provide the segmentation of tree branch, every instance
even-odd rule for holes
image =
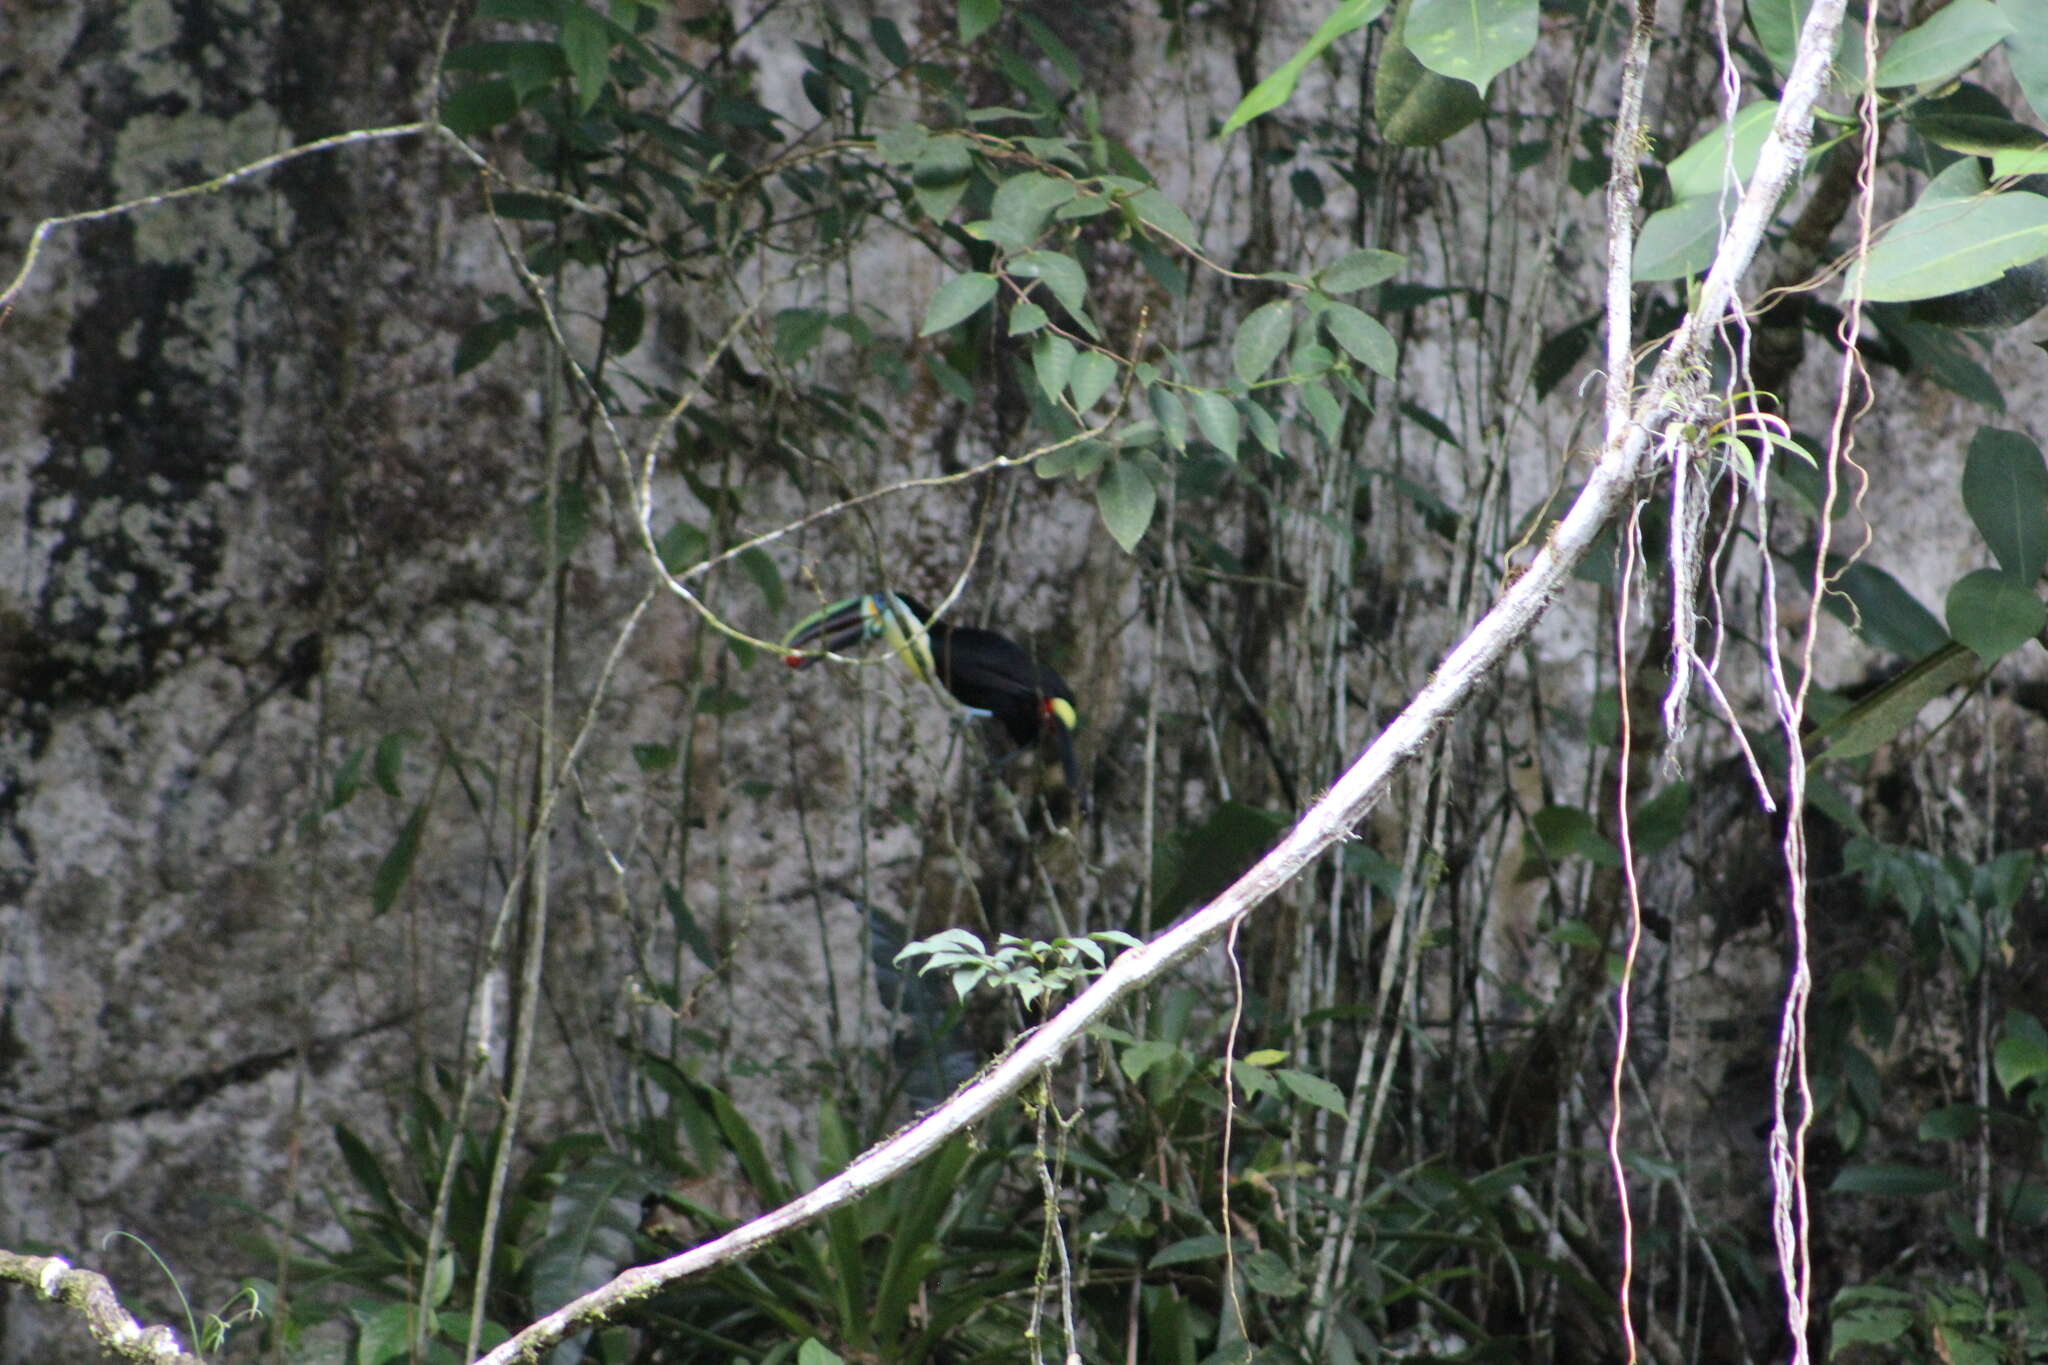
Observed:
[[[95,1272],[75,1268],[61,1258],[27,1256],[0,1249],[0,1281],[11,1280],[34,1288],[42,1299],[59,1299],[83,1318],[93,1339],[108,1353],[152,1365],[205,1365],[201,1358],[181,1350],[175,1331],[166,1326],[142,1327],[122,1305],[109,1279]]]

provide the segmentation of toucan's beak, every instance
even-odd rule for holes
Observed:
[[[898,594],[884,592],[837,601],[802,619],[786,638],[783,645],[792,652],[785,659],[790,668],[801,669],[819,661],[826,652],[836,653],[848,650],[868,640],[882,638],[919,678],[930,683],[936,676],[927,626]]]
[[[1078,761],[1073,742],[1073,732],[1078,722],[1076,711],[1072,704],[1063,698],[1051,698],[1045,705],[1047,721],[1051,728],[1062,765],[1067,786],[1077,810],[1085,815],[1088,808],[1087,794],[1081,783]]]
[[[868,620],[864,609],[870,600],[867,596],[837,601],[803,618],[784,639],[784,649],[791,651],[785,660],[790,668],[802,669],[821,661],[825,652],[842,652],[860,643],[868,634]]]

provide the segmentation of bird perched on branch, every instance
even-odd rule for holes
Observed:
[[[891,592],[879,592],[835,602],[804,618],[785,639],[785,649],[840,652],[872,640],[883,640],[918,678],[942,688],[971,713],[996,718],[1019,750],[1035,747],[1041,734],[1051,731],[1071,793],[1076,801],[1085,803],[1072,736],[1078,721],[1071,688],[1055,671],[1007,636],[988,630],[933,621],[930,609],[915,597]],[[821,653],[790,653],[786,663],[798,670],[820,661]]]

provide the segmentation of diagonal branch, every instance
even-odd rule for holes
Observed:
[[[731,1262],[885,1184],[988,1115],[1063,1054],[1124,997],[1199,954],[1351,831],[1385,792],[1392,779],[1463,706],[1541,618],[1602,530],[1632,497],[1674,381],[1696,363],[1736,298],[1736,286],[1754,256],[1768,222],[1803,161],[1843,0],[1816,0],[1774,126],[1746,195],[1731,220],[1693,311],[1667,345],[1649,384],[1620,429],[1610,434],[1586,486],[1531,564],[1440,666],[1426,685],[1277,846],[1215,900],[1147,944],[1122,954],[1092,986],[1046,1024],[1021,1038],[1002,1060],[932,1113],[884,1142],[816,1189],[710,1242],[656,1263],[629,1269],[595,1291],[540,1319],[481,1359],[482,1365],[530,1361],[570,1335],[608,1320],[624,1307],[679,1279]]]

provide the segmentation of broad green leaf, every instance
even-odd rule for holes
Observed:
[[[1102,520],[1112,536],[1127,553],[1131,553],[1152,521],[1157,502],[1157,492],[1150,479],[1134,461],[1121,458],[1107,470],[1097,485],[1097,501]]]
[[[1189,423],[1186,407],[1177,393],[1162,385],[1153,385],[1148,392],[1148,402],[1169,446],[1178,451],[1185,451],[1189,438]]]
[[[843,1365],[842,1357],[815,1338],[807,1338],[800,1346],[797,1355],[797,1365]]]
[[[1994,156],[2001,151],[2030,150],[2041,147],[2045,140],[2039,131],[2014,119],[1985,113],[1949,113],[1940,105],[1912,107],[1906,115],[1908,125],[1922,138],[1948,150],[1975,156]]]
[[[1947,623],[1955,639],[1972,650],[1988,667],[2039,634],[2048,622],[2048,610],[2030,584],[2025,584],[1998,570],[1984,569],[1965,576],[1950,589],[1946,604]]]
[[[1318,272],[1315,277],[1316,284],[1324,292],[1332,295],[1355,292],[1380,283],[1392,277],[1405,263],[1405,257],[1398,253],[1376,249],[1360,249],[1348,253]]]
[[[1047,325],[1048,319],[1044,309],[1037,304],[1027,300],[1018,303],[1011,309],[1007,335],[1014,336],[1025,335],[1038,331]]]
[[[580,2],[567,10],[561,26],[561,44],[582,112],[588,112],[602,93],[609,78],[610,33],[604,18]]]
[[[1070,369],[1068,383],[1076,411],[1085,412],[1094,406],[1115,381],[1118,368],[1114,359],[1099,351],[1085,350],[1077,354]]]
[[[1049,332],[1043,332],[1033,338],[1032,351],[1034,370],[1041,389],[1048,400],[1056,404],[1067,384],[1076,356],[1076,347],[1064,338]]]
[[[373,915],[381,915],[390,909],[410,877],[416,858],[427,812],[426,802],[422,801],[411,813],[373,875],[370,900]]]
[[[1149,1268],[1155,1270],[1176,1265],[1222,1258],[1224,1251],[1224,1239],[1218,1233],[1187,1238],[1169,1245],[1156,1254],[1149,1263]]]
[[[1335,341],[1354,358],[1384,378],[1392,379],[1398,358],[1397,343],[1380,322],[1356,307],[1332,300],[1322,314],[1323,325]]]
[[[1492,78],[1533,51],[1537,36],[1539,0],[1416,0],[1408,14],[1404,37],[1408,47],[1425,67],[1445,76],[1469,82],[1483,98]]]
[[[465,85],[451,93],[441,104],[439,112],[442,124],[459,136],[477,136],[515,118],[519,110],[519,99],[512,84],[504,80],[486,80]]]
[[[2017,1036],[2008,1036],[1995,1045],[1993,1063],[2000,1084],[2009,1096],[2022,1085],[2048,1075],[2048,1048],[2035,1039]]]
[[[1962,496],[1969,514],[2004,572],[2019,584],[2034,584],[2048,564],[2048,467],[2039,448],[2023,434],[1980,426],[1971,444],[1962,479]]]
[[[1007,274],[1018,279],[1037,279],[1043,282],[1053,295],[1068,312],[1078,317],[1082,314],[1086,289],[1086,276],[1078,262],[1068,255],[1052,251],[1036,251],[1011,259],[1004,267]]]
[[[1583,857],[1597,866],[1615,868],[1621,867],[1620,850],[1599,831],[1592,815],[1581,809],[1563,806],[1550,806],[1537,811],[1531,818],[1531,832],[1541,846],[1530,851],[1548,855],[1551,860],[1572,856]]]
[[[1905,301],[1947,295],[1998,279],[2006,270],[2048,255],[2048,197],[2021,191],[1992,194],[1970,191],[1983,182],[1975,161],[1962,158],[1930,182],[1919,202],[1890,226],[1865,259],[1852,267],[1843,296],[1868,302]]]
[[[1731,121],[1722,123],[1668,163],[1667,172],[1674,204],[1699,195],[1717,195],[1725,189],[1738,190],[1754,173],[1760,151],[1780,108],[1776,100],[1758,100],[1740,109]]]
[[[590,521],[588,495],[580,482],[566,481],[559,485],[555,502],[554,565],[558,566],[572,557],[587,533]],[[544,491],[534,495],[526,504],[528,526],[537,543],[544,547],[548,545],[547,499]]]
[[[1938,618],[1893,576],[1861,559],[1849,564],[1842,555],[1830,555],[1828,563],[1829,577],[1823,600],[1824,609],[1850,627],[1870,645],[1915,661],[1950,644],[1950,637]],[[1814,557],[1809,549],[1786,555],[1784,560],[1803,586],[1813,582]]]
[[[961,136],[928,137],[919,143],[911,167],[913,192],[923,212],[936,223],[946,220],[964,195],[973,172],[973,160],[968,142]]]
[[[1226,137],[1251,120],[1280,106],[1292,95],[1302,73],[1312,61],[1336,39],[1370,22],[1384,10],[1387,0],[1343,0],[1335,12],[1330,15],[1304,45],[1246,94],[1219,130],[1218,138]]]
[[[1778,72],[1789,72],[1795,55],[1798,36],[1803,28],[1813,0],[1748,0],[1748,16],[1759,45]],[[1842,52],[1847,23],[1836,38],[1836,56]],[[1856,60],[1861,70],[1861,57]]]
[[[1249,314],[1239,326],[1233,345],[1233,362],[1236,374],[1243,383],[1250,385],[1264,376],[1285,347],[1293,325],[1293,304],[1291,299],[1281,298],[1262,305]]]
[[[909,63],[911,54],[898,26],[894,21],[884,17],[878,17],[870,20],[869,27],[870,34],[882,56],[892,65],[901,68]]]
[[[1307,412],[1326,443],[1334,447],[1340,438],[1343,418],[1341,407],[1325,383],[1319,380],[1311,380],[1303,383],[1297,391],[1301,406]]]
[[[1885,49],[1876,66],[1875,83],[1880,88],[1920,85],[1944,80],[1966,69],[1994,45],[2015,32],[2014,26],[1990,0],[1952,0],[1925,22],[1900,35]]]
[[[1408,12],[1414,0],[1400,0],[1373,76],[1373,115],[1386,141],[1397,146],[1420,147],[1437,145],[1469,125],[1485,111],[1485,101],[1470,83],[1444,76],[1423,66],[1404,39]]]
[[[1282,1068],[1274,1071],[1275,1078],[1297,1098],[1342,1117],[1347,1113],[1343,1093],[1337,1086],[1324,1079],[1302,1071]]]
[[[411,731],[401,730],[384,736],[375,747],[373,761],[373,777],[379,788],[394,799],[402,799],[401,780],[405,747],[416,737]]]
[[[957,30],[961,44],[971,44],[1001,18],[1001,0],[958,0],[957,13]]]
[[[1181,243],[1192,246],[1199,243],[1198,231],[1194,223],[1180,207],[1155,187],[1147,187],[1130,196],[1124,201],[1128,207],[1141,221]]]
[[[1806,747],[1819,758],[1852,759],[1872,753],[1904,730],[1933,699],[1957,687],[1971,685],[1981,670],[1976,656],[1964,646],[1952,643],[1933,653],[1825,725],[1808,739]]]
[[[990,216],[1027,244],[1036,239],[1053,212],[1075,197],[1079,189],[1073,182],[1034,171],[1027,171],[1011,177],[998,186],[991,201]]]
[[[1998,0],[1998,7],[2014,30],[2005,40],[2005,54],[2008,64],[2028,103],[2039,118],[2048,121],[2048,0]]]
[[[1205,439],[1227,458],[1235,460],[1240,438],[1240,418],[1234,403],[1227,395],[1207,391],[1190,394],[1190,402],[1196,423]]]
[[[1640,231],[1632,263],[1632,278],[1639,284],[1679,278],[1699,273],[1711,264],[1720,236],[1733,204],[1723,204],[1719,197],[1711,194],[1691,197],[1651,214]]]
[[[771,616],[779,616],[785,611],[787,603],[786,591],[776,562],[766,549],[755,545],[737,556],[738,567],[746,574],[763,596],[766,608]]]
[[[929,306],[919,336],[929,336],[952,327],[972,316],[989,303],[996,293],[999,283],[995,276],[980,272],[969,272],[950,280],[936,292]]]
[[[2014,177],[2048,173],[2048,140],[2028,147],[1999,149],[1991,154],[1993,178],[2002,180]]]

